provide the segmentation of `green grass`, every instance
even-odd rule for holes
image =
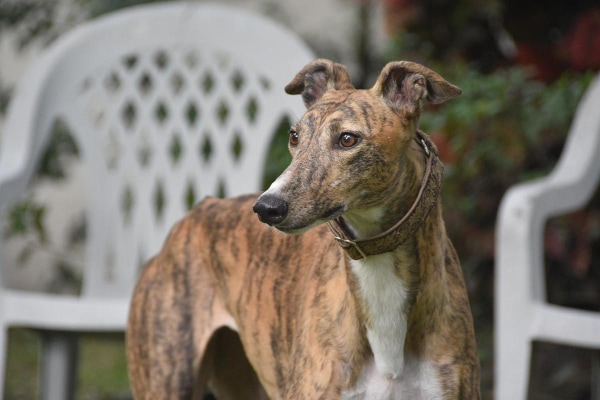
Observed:
[[[33,331],[21,329],[11,329],[9,332],[8,349],[8,358],[6,368],[5,400],[35,399],[36,394],[37,374],[37,365],[39,358],[39,345],[36,334]]]
[[[127,375],[124,338],[122,334],[86,334],[79,337],[79,362],[76,397],[77,400],[120,400],[131,399]],[[39,342],[38,335],[35,331],[27,329],[10,329],[9,334],[7,371],[6,375],[5,400],[28,400],[36,398],[37,390],[39,351]]]

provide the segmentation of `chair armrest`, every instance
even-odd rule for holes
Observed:
[[[49,93],[48,88],[53,82],[52,76],[63,58],[66,46],[52,46],[48,51],[44,51],[18,83],[8,107],[5,123],[0,138],[0,210],[17,199],[25,189],[37,165],[37,160],[49,137],[51,123],[56,114],[58,103],[56,96],[56,90]]]
[[[17,92],[9,106],[6,123],[3,130],[3,134],[0,138],[0,210],[10,203],[14,202],[25,189],[29,176],[33,169],[33,160],[31,160],[31,148],[35,139],[33,125],[35,116],[31,109],[33,100]]]
[[[17,88],[14,96],[9,105],[6,121],[0,143],[0,209],[15,201],[25,189],[28,181],[34,169],[35,163],[33,157],[35,141],[41,139],[35,129],[37,118],[35,111],[38,101],[35,97],[37,90],[31,87],[36,82],[29,82]],[[28,74],[27,79],[33,74]]]
[[[514,288],[516,293],[530,293],[536,300],[545,301],[545,290],[543,286],[543,231],[545,222],[548,218],[578,209],[587,202],[596,189],[600,173],[600,118],[598,112],[600,105],[600,74],[593,82],[580,103],[563,152],[556,168],[545,178],[517,185],[511,188],[503,198],[498,215],[496,231],[496,272],[500,278],[504,274],[512,275],[511,284],[522,286],[522,288]],[[515,306],[518,306],[519,299],[514,298]],[[496,280],[500,286],[502,278]],[[505,289],[499,286],[500,291]]]

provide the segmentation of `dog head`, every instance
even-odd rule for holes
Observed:
[[[459,88],[447,82],[438,74],[419,64],[403,61],[389,63],[382,70],[374,86],[368,90],[356,90],[352,84],[346,67],[328,60],[318,59],[304,67],[285,88],[287,94],[300,94],[307,109],[306,113],[289,130],[289,148],[293,158],[291,164],[256,201],[254,209],[261,221],[288,233],[298,233],[342,215],[376,221],[386,210],[383,206],[402,184],[404,179],[404,159],[415,136],[422,102],[441,103],[462,93]]]

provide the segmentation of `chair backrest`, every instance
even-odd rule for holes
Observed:
[[[74,137],[86,172],[86,249],[83,294],[90,296],[129,296],[143,261],[158,251],[172,224],[184,215],[192,203],[208,195],[236,195],[260,190],[266,155],[273,133],[286,117],[293,120],[303,113],[301,100],[285,95],[282,88],[313,57],[306,45],[284,28],[260,16],[221,5],[190,3],[167,3],[131,8],[88,22],[68,33],[53,44],[17,91],[7,121],[0,160],[5,169],[16,171],[4,188],[18,190],[31,178],[32,166],[47,141],[50,129],[59,120]]]
[[[557,215],[576,210],[586,204],[597,189],[600,177],[600,118],[598,111],[600,107],[600,74],[597,74],[580,101],[563,150],[557,165],[548,178],[550,186],[562,187],[562,191],[556,191],[550,200],[553,214]]]

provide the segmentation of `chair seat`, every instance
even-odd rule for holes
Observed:
[[[129,305],[128,299],[90,298],[84,298],[66,295],[60,295],[10,290],[4,290],[0,296],[0,312],[7,325],[47,330],[87,332],[122,331],[126,325]]]

